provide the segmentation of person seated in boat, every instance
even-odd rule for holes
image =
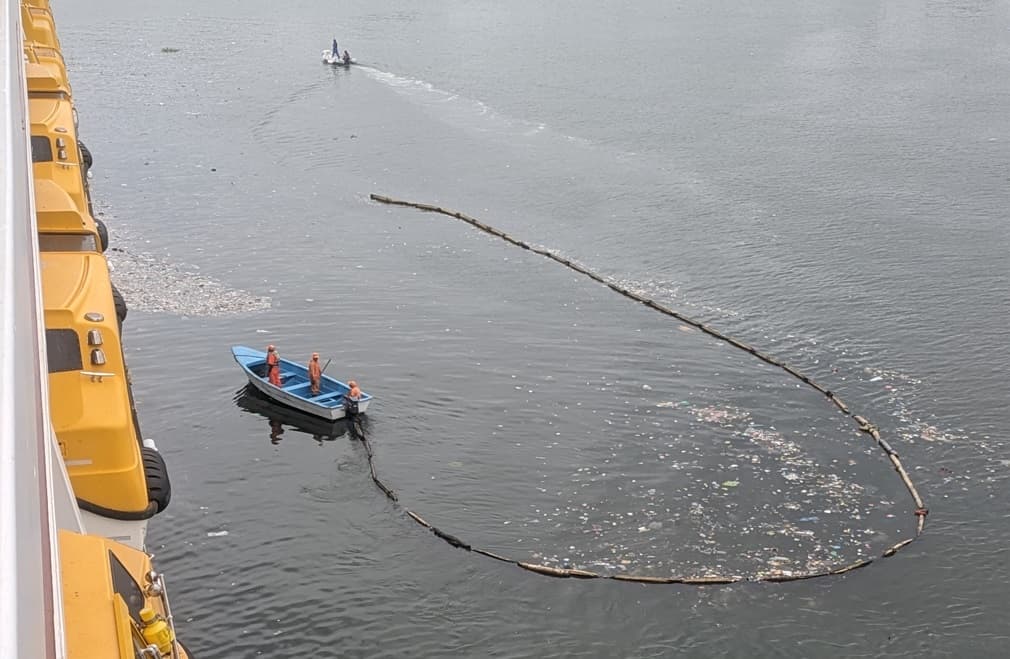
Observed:
[[[343,59],[344,64],[348,64],[351,62],[351,58],[348,51],[345,49],[343,52],[342,61]]]
[[[267,346],[266,364],[267,368],[267,377],[270,383],[279,387],[281,386],[280,369],[280,357],[273,344]]]
[[[356,401],[360,400],[362,393],[356,382],[353,380],[348,381],[349,390],[347,396],[347,398],[351,400]]]
[[[320,384],[322,372],[322,369],[319,363],[319,354],[314,351],[308,364],[308,374],[309,378],[311,395],[316,396],[320,394]]]

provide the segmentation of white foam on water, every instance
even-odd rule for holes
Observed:
[[[358,67],[374,79],[388,86],[412,101],[425,106],[438,107],[440,117],[452,124],[464,126],[481,132],[500,132],[509,135],[531,138],[554,135],[547,123],[528,121],[509,116],[496,110],[483,101],[467,97],[458,93],[442,89],[427,81],[403,76],[390,72],[368,67]],[[590,146],[592,141],[573,135],[559,134],[558,137],[566,142]]]

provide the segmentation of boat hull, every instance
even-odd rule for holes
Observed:
[[[344,406],[333,408],[322,408],[304,399],[287,393],[254,374],[247,374],[250,384],[263,394],[277,401],[302,412],[333,421],[342,419],[347,415]],[[366,411],[370,401],[359,402],[358,412],[362,414]]]
[[[322,62],[334,66],[339,66],[347,68],[351,65],[357,62],[352,58],[349,62],[345,62],[340,56],[334,57],[329,49],[322,52]]]
[[[102,536],[139,550],[145,549],[148,520],[120,520],[96,514],[86,510],[80,510],[80,517],[89,534]]]

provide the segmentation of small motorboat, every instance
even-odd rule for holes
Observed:
[[[320,383],[320,394],[311,395],[307,366],[285,359],[280,360],[281,387],[271,384],[266,377],[266,353],[243,346],[233,346],[231,350],[234,358],[246,373],[250,384],[269,398],[288,406],[311,415],[332,421],[343,418],[349,413],[365,413],[373,397],[363,391],[359,400],[355,401],[345,398],[350,389],[348,385],[323,374]]]
[[[346,60],[341,57],[338,52],[335,57],[332,50],[322,50],[322,59],[323,63],[335,66],[349,67],[350,65],[357,64],[356,60],[350,58]]]

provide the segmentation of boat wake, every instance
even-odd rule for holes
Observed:
[[[372,78],[388,86],[398,93],[421,105],[439,109],[439,114],[446,121],[455,125],[469,126],[476,130],[499,132],[512,136],[535,137],[541,135],[554,134],[546,123],[528,121],[509,116],[495,110],[483,101],[466,97],[454,92],[442,89],[427,81],[408,77],[370,67],[362,67]],[[590,141],[580,137],[564,134],[556,134],[565,142],[591,145]]]

